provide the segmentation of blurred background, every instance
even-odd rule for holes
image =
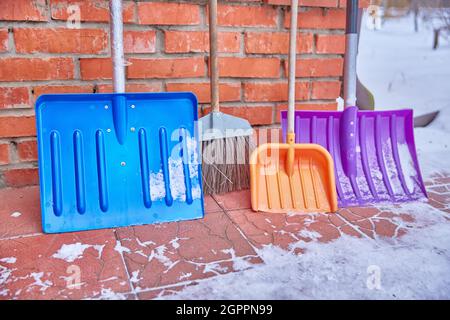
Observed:
[[[449,146],[450,136],[450,0],[385,0],[383,1],[373,1],[371,6],[364,12],[361,23],[358,62],[358,77],[361,83],[360,89],[364,87],[373,101],[375,110],[382,110],[412,108],[416,117],[439,112],[435,119],[425,127],[416,127],[415,132],[416,143],[422,168],[428,173],[440,169],[450,169],[448,161],[450,154]]]
[[[369,8],[365,10],[361,24],[358,63],[358,74],[359,78],[366,88],[374,95],[375,109],[413,108],[417,115],[450,107],[450,0],[379,0],[373,2]]]

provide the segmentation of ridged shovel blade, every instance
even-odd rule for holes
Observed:
[[[339,130],[343,120],[343,112],[335,111],[295,111],[295,123],[296,143],[318,143],[327,149],[333,158],[335,166],[336,188],[340,207],[365,205],[386,202],[402,202],[419,200],[427,197],[418,162],[414,139],[412,110],[408,110],[382,111],[361,111],[357,113],[355,158],[356,164],[356,174],[352,176],[346,176],[343,166],[342,145],[346,142],[340,134],[346,130]],[[286,138],[287,115],[284,110],[281,115],[284,142]]]
[[[203,196],[201,182],[201,165],[197,147],[198,141],[194,135],[197,116],[197,101],[192,93],[128,93],[124,94],[111,94],[49,95],[41,96],[36,103],[37,129],[42,220],[44,232],[51,233],[115,227],[192,219],[203,217]],[[120,103],[119,109],[114,112],[115,103]]]

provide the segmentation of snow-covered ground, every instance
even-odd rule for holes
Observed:
[[[400,213],[407,212],[417,220],[407,226],[407,235],[394,239],[379,238],[374,240],[366,237],[358,238],[345,236],[326,244],[313,241],[306,243],[301,241],[293,246],[304,248],[306,252],[300,256],[273,246],[256,249],[265,262],[247,270],[201,281],[198,285],[190,286],[175,294],[163,298],[184,299],[401,299],[450,299],[450,222],[447,214],[424,203],[403,204],[398,208],[389,207],[389,211]],[[411,17],[387,21],[381,31],[369,31],[363,27],[360,44],[358,72],[361,80],[375,95],[376,109],[413,108],[416,115],[436,110],[442,110],[440,115],[430,127],[415,130],[416,142],[421,166],[425,179],[437,172],[450,171],[448,146],[450,135],[450,43],[442,42],[438,50],[432,51],[432,32],[422,27],[420,33],[414,33]]]
[[[267,246],[262,249],[255,249],[265,262],[248,270],[229,274],[202,281],[197,285],[187,287],[182,291],[170,296],[164,296],[163,299],[422,299],[450,299],[450,249],[450,223],[443,213],[426,204],[405,204],[395,212],[402,213],[408,210],[418,221],[408,224],[408,234],[399,239],[373,239],[343,236],[332,242],[325,244],[316,241],[306,242],[300,241],[291,247],[305,248],[305,253],[300,256],[273,246]]]

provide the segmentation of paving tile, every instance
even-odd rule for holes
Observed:
[[[220,206],[225,210],[251,209],[250,190],[243,190],[241,191],[237,191],[224,194],[214,195],[214,197]]]
[[[345,224],[346,224],[346,220],[345,222],[342,217],[341,217],[337,214],[331,214],[327,216],[330,223],[337,227],[339,227]]]
[[[374,219],[375,229],[376,234],[379,236],[390,237],[394,237],[395,234],[398,227],[396,224],[391,221],[386,219],[382,219],[378,220],[379,219]]]
[[[210,213],[215,212],[222,211],[222,209],[218,204],[213,198],[212,196],[208,195],[206,196],[204,196],[204,205],[205,213]]]
[[[206,213],[204,219],[153,225],[139,226],[118,229],[117,234],[123,247],[123,254],[128,270],[131,275],[131,280],[137,292],[168,285],[205,278],[250,267],[254,264],[263,262],[256,255],[255,251],[241,234],[224,212]]]
[[[358,229],[361,233],[361,235],[364,234],[369,237],[373,239],[375,239],[375,231],[373,230],[371,230],[363,228],[358,228]]]
[[[438,177],[434,178],[434,183],[437,184],[450,184],[450,174],[445,174],[444,176],[444,174],[440,177]]]
[[[254,246],[261,247],[271,243],[284,249],[289,249],[294,244],[300,240],[309,241],[313,239],[323,242],[327,242],[339,237],[339,230],[329,220],[327,214],[305,214],[301,213],[288,215],[284,214],[257,212],[247,209],[242,210],[237,210],[227,211],[227,213]]]
[[[430,199],[438,202],[442,204],[448,204],[450,201],[450,193],[438,193],[430,192],[428,193],[429,199]]]
[[[428,204],[435,208],[440,210],[445,211],[445,209],[448,209],[448,204],[443,204],[433,199],[429,199],[428,202]]]
[[[347,235],[349,235],[355,237],[361,238],[362,237],[361,233],[356,230],[352,227],[348,225],[344,225],[339,228],[341,232]]]
[[[449,187],[445,185],[441,186],[443,185],[439,186],[434,186],[429,188],[428,190],[439,194],[444,193],[450,192],[450,189],[447,188]]]
[[[352,208],[348,208],[352,213],[361,217],[365,218],[369,218],[374,216],[379,213],[379,209],[374,207],[350,207]]]
[[[359,227],[360,228],[368,229],[369,230],[373,230],[374,228],[373,222],[369,219],[362,219],[364,220],[353,221],[352,224]]]
[[[131,291],[125,267],[121,255],[115,250],[116,240],[113,229],[83,232],[48,235],[41,235],[11,239],[0,241],[0,299],[81,299],[96,296],[110,296],[113,294],[124,294]],[[74,281],[78,278],[79,282]]]
[[[352,222],[367,218],[364,216],[358,215],[349,210],[341,210],[339,213],[339,215],[347,221]],[[356,208],[351,208],[354,209]],[[359,209],[361,209],[360,207]],[[363,214],[365,214],[364,212]]]
[[[199,283],[195,281],[180,285],[176,285],[163,288],[140,292],[137,294],[139,300],[165,299],[163,298],[166,296],[175,294],[180,291],[181,291],[187,287],[198,284]]]
[[[39,189],[36,185],[31,187],[17,188],[6,188],[0,189],[0,239],[18,236],[40,233],[42,232],[41,225],[41,220],[39,194]]]
[[[332,224],[319,221],[312,223],[308,226],[308,230],[310,231],[317,232],[321,236],[317,239],[321,242],[328,242],[336,239],[339,238],[340,234],[339,230],[333,225]]]
[[[434,182],[432,179],[428,179],[430,180],[424,181],[425,188],[426,186],[427,188],[427,189],[433,186],[434,186],[435,183]]]

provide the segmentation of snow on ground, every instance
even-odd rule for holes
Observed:
[[[300,241],[291,247],[305,248],[305,253],[300,256],[273,246],[267,246],[262,249],[256,249],[265,262],[248,270],[216,277],[202,281],[198,285],[186,287],[183,291],[162,298],[169,299],[421,299],[448,299],[450,295],[450,252],[449,248],[450,238],[450,223],[443,213],[426,204],[403,204],[397,211],[398,213],[408,211],[418,220],[414,223],[408,223],[408,234],[398,239],[384,239],[372,240],[347,236],[343,236],[332,242],[325,244],[316,241],[306,242]]]
[[[98,253],[98,257],[100,258],[102,254],[103,249],[105,245],[93,245],[83,244],[79,242],[71,244],[63,244],[61,248],[57,252],[52,255],[52,257],[70,262],[72,262],[83,257],[83,254],[86,249],[93,247]]]
[[[302,241],[292,246],[306,249],[301,256],[272,246],[256,249],[265,262],[250,269],[205,280],[194,286],[189,286],[174,295],[163,297],[167,299],[381,299],[450,299],[450,222],[445,212],[440,211],[425,203],[402,204],[399,208],[389,207],[389,211],[400,213],[407,212],[417,220],[407,225],[408,232],[405,236],[394,239],[381,238],[373,239],[344,236],[324,245],[316,240],[306,243]],[[450,133],[450,43],[442,42],[439,50],[431,51],[432,31],[422,27],[420,33],[414,33],[412,19],[408,17],[386,22],[381,31],[362,30],[358,67],[360,80],[375,94],[376,109],[413,108],[417,115],[440,109],[441,114],[430,127],[414,130],[420,164],[425,179],[437,172],[449,172],[450,152],[448,148]]]
[[[15,212],[14,212],[9,216],[16,218],[20,217],[20,216],[23,214],[17,211]]]

